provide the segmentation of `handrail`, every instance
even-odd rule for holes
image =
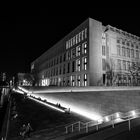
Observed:
[[[90,126],[91,127],[96,127],[96,131],[97,130],[99,129],[99,125],[101,125],[107,122],[111,122],[108,124],[111,125],[111,123],[113,128],[114,128],[114,124],[124,121],[130,120],[129,121],[132,119],[140,117],[140,116],[138,116],[140,113],[140,109],[135,109],[137,110],[132,110],[128,112],[124,113],[120,112],[113,113],[113,114],[102,117],[102,121],[99,122],[99,120],[95,121],[91,121],[84,123],[80,121],[74,123],[67,126],[65,126],[66,130],[66,135],[69,131],[68,130],[71,126],[71,132],[74,132],[74,126],[78,124],[78,130],[80,133],[81,128],[82,130],[81,125],[82,125],[86,126],[83,128],[86,128],[86,132],[88,132]],[[120,119],[120,121],[118,122],[115,120]],[[90,125],[91,124],[93,125]]]

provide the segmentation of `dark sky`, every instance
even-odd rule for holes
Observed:
[[[40,9],[26,12],[26,14],[22,13],[23,14],[16,14],[19,16],[1,16],[0,19],[0,72],[7,72],[8,75],[13,75],[19,72],[30,72],[30,63],[33,61],[53,45],[61,39],[89,17],[101,21],[105,25],[109,24],[113,26],[133,34],[140,36],[140,30],[139,11],[137,8],[133,9],[119,8],[121,9],[115,8],[101,9],[94,9],[95,10],[91,9],[84,13],[77,13],[80,15],[73,14],[73,15],[62,13],[64,14],[56,15],[57,14],[50,15],[48,10],[44,9]]]

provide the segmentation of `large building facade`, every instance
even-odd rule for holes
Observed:
[[[135,64],[139,65],[140,59],[140,39],[139,37],[126,32],[116,28],[109,25],[103,27],[102,23],[93,19],[89,18],[61,40],[51,48],[34,61],[31,64],[31,72],[35,77],[38,85],[43,86],[53,85],[60,86],[100,86],[104,85],[106,86],[115,85],[119,86],[120,85],[126,86],[127,85],[134,85],[134,83],[140,84],[139,78],[135,78],[130,71],[131,67]]]

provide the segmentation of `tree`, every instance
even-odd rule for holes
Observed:
[[[129,72],[133,79],[133,85],[138,85],[139,83],[138,82],[140,79],[140,64],[138,63],[133,62],[130,68],[129,67]]]

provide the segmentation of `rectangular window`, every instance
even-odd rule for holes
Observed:
[[[70,62],[68,62],[67,67],[67,73],[70,73]]]
[[[71,79],[72,86],[75,86],[75,76],[73,75],[72,74]]]
[[[80,56],[80,45],[76,47],[76,56]]]
[[[82,30],[82,34],[81,39],[84,40],[84,30]]]
[[[131,49],[131,57],[134,58],[134,49]]]
[[[74,47],[71,51],[71,57],[72,59],[76,57],[76,49]]]
[[[106,53],[105,52],[105,46],[103,44],[102,49],[102,54],[104,57]]]
[[[78,42],[78,33],[76,36],[76,45]]]
[[[84,86],[87,86],[87,74],[84,74]]]
[[[68,45],[69,45],[67,40],[66,42],[66,49],[70,48],[69,47]]]
[[[140,51],[136,50],[136,58],[139,59],[139,52]]]
[[[81,42],[81,33],[80,31],[78,38],[78,42]]]
[[[76,71],[80,71],[80,59],[77,59],[76,62]]]
[[[130,61],[128,61],[127,64],[127,70],[130,70]]]
[[[117,39],[117,43],[120,43],[120,39]]]
[[[63,74],[65,74],[65,63],[63,66]]]
[[[123,70],[126,70],[126,62],[127,61],[123,60]]]
[[[130,50],[131,49],[127,48],[127,57],[130,57]]]
[[[106,70],[106,63],[105,59],[102,59],[102,70]]]
[[[87,28],[85,28],[85,40],[87,37]]]
[[[81,76],[79,75],[77,75],[77,86],[80,86],[81,82],[80,84],[81,78]]]
[[[73,44],[74,46],[76,41],[75,40],[75,35],[73,38]]]
[[[86,54],[87,52],[87,42],[84,42],[82,45],[82,54]]]
[[[122,56],[126,56],[126,50],[127,50],[123,45],[122,50]]]
[[[117,61],[118,70],[121,70],[121,60],[119,58]]]
[[[82,60],[82,68],[83,70],[87,70],[87,57],[83,57]]]
[[[72,72],[75,72],[75,61],[72,61]]]
[[[117,55],[120,56],[121,56],[121,49],[120,45],[117,45]]]

